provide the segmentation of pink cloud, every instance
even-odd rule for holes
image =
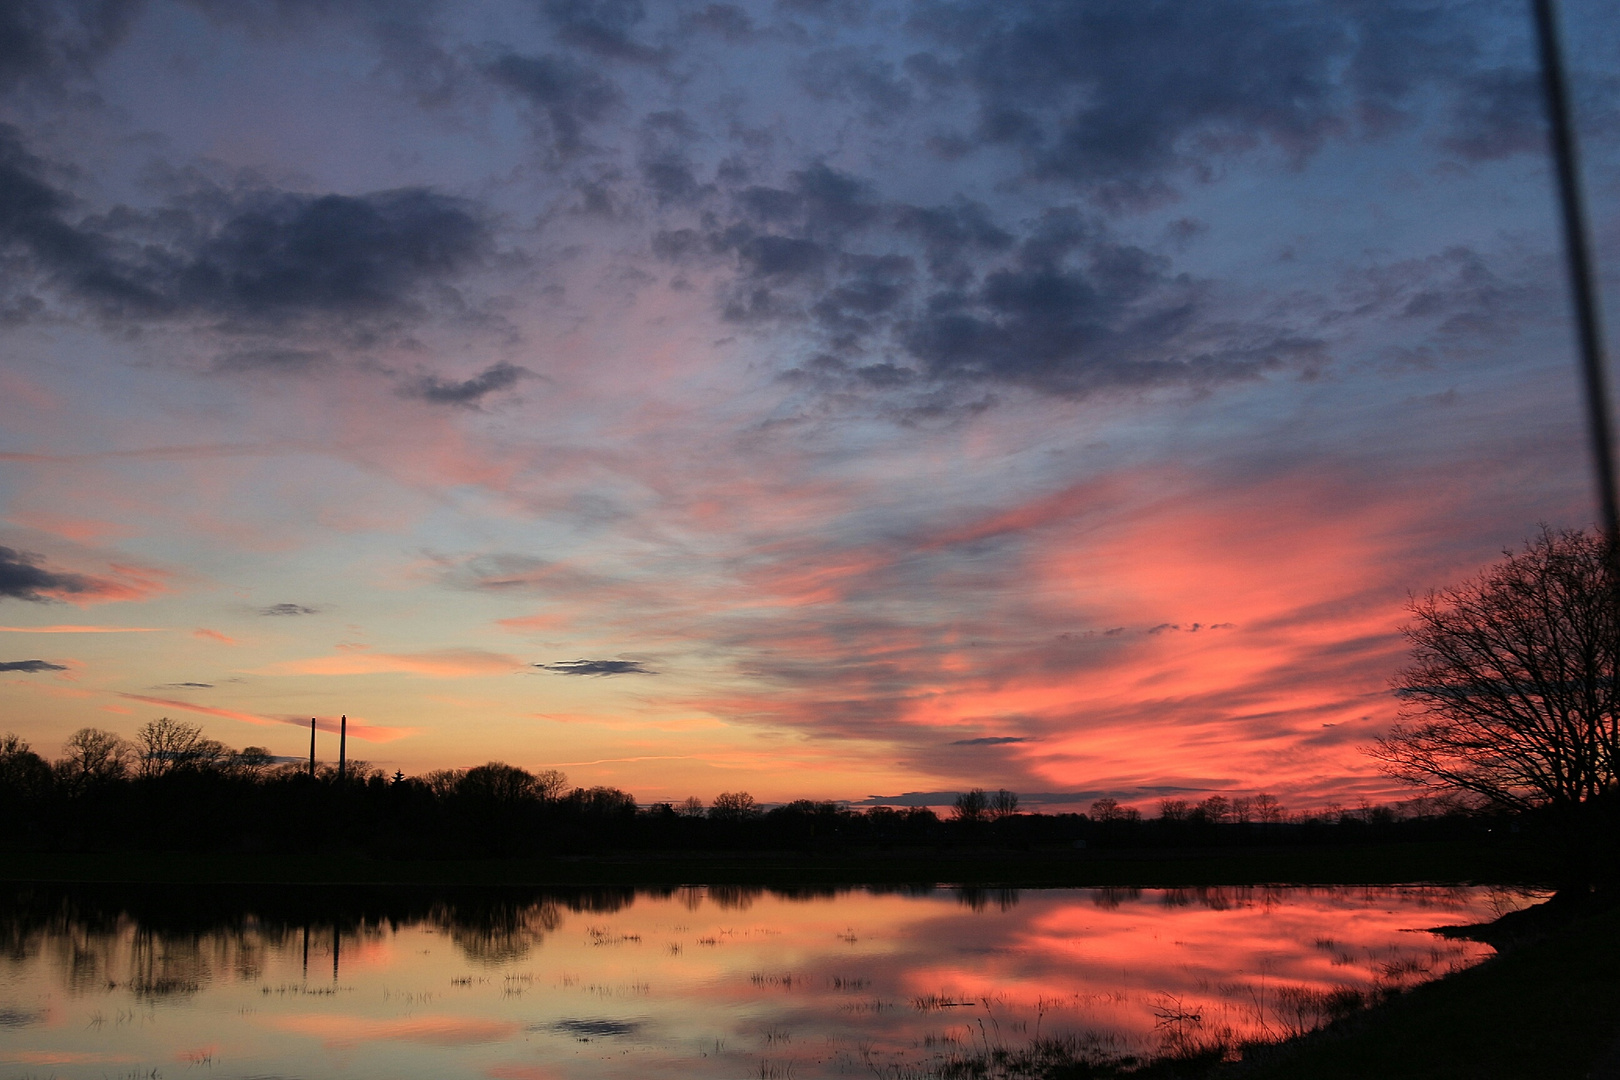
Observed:
[[[161,707],[174,709],[261,725],[276,724],[276,720],[247,712],[200,705],[177,700],[119,692],[119,697]]]
[[[0,626],[0,632],[55,634],[77,633],[94,634],[121,633],[141,633],[164,632],[164,628],[148,627],[125,627],[111,626],[58,624],[40,627]]]
[[[693,587],[678,611],[690,635],[692,612],[717,599],[699,619],[706,640],[730,651],[746,677],[681,700],[680,705],[731,719],[893,744],[906,766],[965,782],[1010,782],[1031,791],[1091,786],[1100,776],[1142,786],[1187,777],[1212,788],[1266,788],[1317,800],[1352,791],[1390,799],[1402,795],[1356,751],[1395,715],[1386,680],[1404,661],[1404,601],[1414,583],[1445,580],[1468,565],[1433,522],[1462,508],[1454,478],[1417,472],[1397,484],[1320,466],[1222,485],[1196,474],[1142,472],[1029,497],[961,523],[850,547],[809,536],[757,551],[735,589]],[[1022,738],[989,751],[950,748],[964,733]],[[651,634],[660,623],[644,618],[633,629]]]
[[[303,727],[308,723],[308,717],[279,716],[271,717],[235,710],[208,706],[172,699],[126,693],[118,693],[119,697],[161,707],[262,725],[290,724]],[[369,742],[386,743],[418,734],[416,728],[371,724],[352,716],[346,725],[349,736]],[[339,724],[334,719],[319,725],[334,731]]]
[[[260,716],[254,712],[244,712],[239,709],[222,709],[206,704],[194,704],[189,701],[178,701],[174,698],[155,698],[137,693],[120,693],[120,698],[158,706],[163,709],[179,709],[184,712],[197,712],[203,716],[216,716],[229,721],[240,721],[244,724],[290,724],[305,728],[309,723],[309,716]],[[347,733],[368,743],[389,743],[419,733],[414,727],[392,727],[386,724],[368,724],[357,717],[349,717]],[[337,730],[337,720],[329,719],[317,723],[323,730]]]
[[[215,630],[204,628],[198,628],[193,631],[193,636],[204,639],[212,640],[227,645],[234,646],[240,644],[237,640]]]
[[[46,512],[24,512],[12,516],[16,524],[65,538],[79,544],[96,545],[129,537],[135,532],[127,523]]]
[[[439,678],[453,678],[510,673],[525,669],[523,662],[508,655],[468,648],[454,648],[416,653],[375,653],[350,649],[338,655],[278,663],[269,669],[273,674],[324,675],[411,674]]]
[[[570,617],[559,614],[538,614],[536,615],[505,618],[496,620],[496,624],[511,632],[524,634],[557,630],[567,626],[570,622]]]
[[[121,563],[109,565],[110,576],[75,575],[79,581],[71,588],[43,588],[39,591],[44,595],[82,607],[111,602],[127,602],[145,600],[169,591],[168,579],[172,576],[168,572],[154,568]]]
[[[419,734],[418,728],[370,724],[350,715],[347,722],[347,731],[350,736],[374,743],[387,743]],[[310,718],[306,716],[280,715],[273,721],[307,729]],[[325,720],[317,718],[317,726],[319,730],[334,732],[339,729],[340,719],[328,716]]]

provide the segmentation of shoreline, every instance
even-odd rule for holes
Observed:
[[[1531,850],[1436,841],[1400,844],[1218,849],[1133,849],[1048,852],[920,850],[825,852],[673,852],[501,859],[388,859],[345,853],[285,855],[109,852],[101,853],[11,852],[0,854],[0,881],[11,883],[190,885],[514,886],[825,885],[885,885],[950,884],[1000,888],[1073,887],[1175,888],[1200,886],[1474,884],[1544,886],[1550,878]]]
[[[1582,1076],[1607,1079],[1620,1075],[1620,980],[1613,976],[1620,962],[1620,906],[1612,897],[1583,902],[1548,901],[1478,926],[1439,928],[1491,944],[1499,952],[1482,963],[1419,986],[1316,1031],[1285,1042],[1244,1047],[1244,1062],[1219,1065],[1202,1074],[1210,1080],[1287,1080],[1294,1077],[1333,1080],[1374,1077],[1384,1080],[1562,1080]]]

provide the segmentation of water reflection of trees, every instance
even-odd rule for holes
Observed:
[[[1097,907],[1104,910],[1115,910],[1127,902],[1135,902],[1140,899],[1143,890],[1135,887],[1105,887],[1091,890],[1092,903]]]
[[[722,910],[744,911],[751,907],[755,901],[764,891],[763,887],[729,884],[711,885],[707,890],[707,901]]]
[[[120,988],[144,999],[194,993],[221,977],[246,982],[262,978],[271,954],[303,952],[307,972],[312,939],[319,956],[330,957],[336,976],[343,947],[381,938],[406,925],[430,925],[442,931],[471,962],[494,965],[526,956],[562,925],[569,913],[611,914],[634,903],[638,891],[628,887],[550,890],[305,887],[185,889],[149,886],[22,886],[0,891],[0,963],[25,964],[42,958],[54,968],[70,993],[80,994]]]
[[[729,911],[746,911],[763,895],[794,902],[808,902],[832,900],[856,890],[855,886],[807,885],[766,886],[721,883],[704,886],[686,886],[664,890],[654,889],[642,890],[646,895],[675,897],[688,911],[697,911],[707,904]],[[890,893],[906,895],[924,894],[932,891],[932,887],[891,887],[868,887],[861,890],[874,895]]]
[[[1400,902],[1403,906],[1444,911],[1468,909],[1471,886],[1348,886],[1244,885],[1240,886],[1200,886],[1147,890],[1137,887],[1099,887],[1086,890],[1093,905],[1104,910],[1115,910],[1125,904],[1140,902],[1146,896],[1165,908],[1199,907],[1215,911],[1254,908],[1269,911],[1279,906],[1299,903],[1302,898],[1323,899],[1366,906],[1386,902]],[[1501,890],[1502,898],[1496,906],[1506,911],[1522,905],[1528,893],[1523,890]]]
[[[977,913],[984,911],[992,905],[1001,911],[1007,911],[1018,905],[1020,898],[1020,890],[1013,888],[992,888],[976,886],[963,886],[956,891],[957,902]]]
[[[640,896],[678,899],[692,911],[708,904],[725,911],[745,911],[764,895],[796,902],[826,901],[853,891],[851,886],[809,885],[769,887],[720,883],[708,887],[497,888],[307,886],[182,888],[159,886],[19,886],[0,890],[0,959],[21,964],[44,954],[71,993],[99,992],[115,985],[144,998],[191,993],[222,977],[244,982],[262,978],[272,954],[303,952],[307,976],[311,955],[338,970],[345,947],[382,937],[406,925],[430,925],[441,932],[474,964],[497,965],[522,958],[541,946],[573,914],[608,915],[628,908]],[[992,903],[1005,910],[1017,902],[1016,890],[959,890],[960,900],[977,911]],[[897,886],[871,891],[908,896],[931,894],[931,886]]]
[[[453,943],[458,946],[469,961],[486,965],[496,965],[523,958],[543,941],[546,934],[556,930],[564,923],[564,913],[556,901],[525,902],[497,901],[473,906],[449,904],[437,909],[433,921],[447,932]]]

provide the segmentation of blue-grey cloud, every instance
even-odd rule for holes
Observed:
[[[733,44],[748,40],[754,33],[755,25],[751,16],[738,6],[727,3],[709,3],[701,10],[683,15],[682,24],[684,28],[716,35]]]
[[[0,6],[0,93],[26,81],[52,84],[69,75],[80,74],[124,38],[134,16],[142,5],[142,0],[9,0]]]
[[[776,17],[829,16],[813,33],[724,2],[672,14],[635,0],[539,0],[536,37],[497,50],[448,39],[426,5],[383,5],[350,12],[275,9],[288,28],[333,21],[371,27],[377,47],[442,59],[527,104],[557,163],[598,147],[622,157],[641,139],[634,163],[574,183],[595,214],[652,205],[651,249],[667,261],[730,262],[736,275],[719,300],[726,319],[762,333],[804,324],[820,334],[821,367],[794,370],[805,385],[919,395],[907,408],[978,408],[999,383],[1073,397],[1111,389],[1213,385],[1319,365],[1323,343],[1299,328],[1234,322],[1213,310],[1204,284],[1181,274],[1164,254],[1118,239],[1088,211],[1057,209],[1036,222],[1010,223],[965,198],[934,206],[884,202],[877,181],[813,160],[796,168],[765,168],[747,153],[717,163],[687,149],[739,137],[722,109],[653,105],[627,64],[679,71],[679,60],[760,37],[797,75],[792,86],[817,109],[853,107],[871,123],[926,109],[937,148],[1012,150],[1025,177],[1064,182],[1081,205],[1116,207],[1217,175],[1220,160],[1267,143],[1300,161],[1329,139],[1378,135],[1429,108],[1455,154],[1478,161],[1535,148],[1539,131],[1529,67],[1480,59],[1481,20],[1412,0],[1380,5],[1252,0],[1213,11],[1169,2],[928,0],[880,5],[777,5]],[[489,247],[491,225],[478,208],[423,189],[350,196],[266,192],[183,201],[161,215],[119,213],[82,221],[25,149],[0,143],[1,242],[26,252],[58,284],[107,313],[130,318],[199,314],[238,323],[320,315],[404,314],[425,284],[455,276]],[[510,384],[511,370],[501,365],[462,383],[428,377],[401,389],[408,396],[464,406]],[[159,218],[185,222],[184,233],[144,244]],[[882,48],[858,12],[886,11]],[[224,4],[203,4],[211,19],[243,21]]]
[[[871,795],[852,804],[856,806],[920,806],[918,807],[951,805],[961,792],[955,791],[914,791],[892,796]]]
[[[1451,128],[1442,144],[1470,161],[1486,161],[1528,152],[1544,151],[1546,147],[1545,112],[1540,83],[1535,72],[1527,70],[1499,69],[1470,75],[1460,80],[1463,89],[1452,109]]]
[[[869,121],[881,124],[907,111],[913,103],[913,91],[910,81],[899,74],[895,65],[850,45],[842,48],[820,50],[807,56],[800,73],[800,83],[812,99],[828,104],[847,103],[859,106]]]
[[[638,662],[621,660],[586,660],[582,659],[551,664],[535,664],[538,668],[560,674],[582,676],[608,676],[632,674],[658,674]]]
[[[1509,339],[1533,323],[1556,299],[1553,288],[1537,275],[1517,274],[1517,280],[1505,276],[1477,250],[1459,245],[1433,255],[1378,265],[1359,272],[1345,283],[1344,294],[1351,313],[1363,317],[1371,315],[1430,324],[1442,338]]]
[[[290,602],[281,602],[259,609],[259,614],[264,616],[277,617],[311,615],[319,613],[319,608],[304,605]]]
[[[38,659],[11,661],[0,662],[0,672],[39,673],[49,671],[59,671],[66,670],[66,666]]]
[[[496,84],[512,92],[533,108],[537,119],[543,120],[555,149],[565,155],[577,153],[586,147],[585,130],[587,126],[604,118],[624,99],[621,91],[613,81],[592,68],[562,54],[524,55],[513,52],[501,56],[485,67],[485,74]]]
[[[646,19],[646,9],[642,0],[543,0],[542,9],[555,29],[559,41],[607,59],[643,63],[655,62],[664,55],[662,50],[637,41],[634,36],[635,28]]]
[[[1232,790],[1229,783],[1212,782],[1209,787],[1194,787],[1176,784],[1151,784],[1054,792],[1046,791],[1018,792],[1021,804],[1033,807],[1051,805],[1087,805],[1098,798],[1111,797],[1122,800],[1134,800],[1203,793],[1212,790]],[[961,792],[953,791],[920,791],[891,796],[872,795],[851,805],[857,806],[950,806]]]
[[[953,741],[948,745],[957,746],[990,746],[1023,743],[1033,741],[1026,737],[980,737]]]
[[[472,407],[478,405],[487,395],[511,388],[521,379],[533,375],[527,369],[502,362],[491,366],[481,373],[464,380],[444,380],[434,376],[425,376],[402,387],[401,394],[437,404],[445,404]]]
[[[832,390],[898,388],[922,379],[933,386],[1012,385],[1076,398],[1104,390],[1213,385],[1259,377],[1270,370],[1300,369],[1320,360],[1322,341],[1284,326],[1218,318],[1210,309],[1206,285],[1175,271],[1167,257],[1117,239],[1105,221],[1071,206],[1051,208],[1016,232],[997,223],[986,207],[966,201],[931,207],[882,203],[859,178],[819,165],[796,174],[789,188],[746,187],[733,192],[735,219],[654,235],[653,253],[672,264],[731,255],[737,276],[722,297],[724,318],[756,329],[806,324],[821,337],[822,352],[790,372],[788,377]],[[864,250],[850,250],[855,236]]]
[[[926,70],[968,95],[975,105],[974,121],[954,140],[961,151],[998,146],[1021,154],[1029,175],[1099,188],[1128,199],[1164,197],[1180,179],[1209,177],[1214,160],[1267,143],[1300,160],[1331,138],[1378,132],[1406,124],[1421,95],[1436,92],[1457,102],[1458,137],[1485,157],[1532,148],[1521,136],[1529,117],[1517,85],[1530,66],[1527,51],[1519,69],[1492,73],[1486,84],[1475,85],[1481,37],[1494,32],[1493,20],[1523,15],[1488,5],[1447,7],[1417,2],[1366,4],[1249,2],[1212,7],[1148,0],[1111,0],[1082,4],[1053,0],[923,0],[909,24],[934,43]]]
[[[421,285],[453,277],[476,261],[489,245],[490,230],[473,204],[416,187],[357,196],[303,194],[266,189],[244,192],[200,191],[151,216],[123,208],[103,216],[72,218],[73,196],[48,182],[46,163],[28,150],[18,129],[0,124],[0,251],[21,259],[45,280],[111,318],[152,319],[197,315],[259,324],[315,315],[359,317],[408,313]]]
[[[53,600],[51,593],[83,594],[94,591],[97,586],[94,580],[84,575],[51,569],[45,565],[44,556],[0,545],[0,598],[17,599],[37,603],[47,603]]]
[[[1178,795],[1194,795],[1216,790],[1231,790],[1230,786],[1215,783],[1208,787],[1198,787],[1170,784],[1144,785],[1116,788],[1104,788],[1058,792],[1019,792],[1021,803],[1032,806],[1079,804],[1083,806],[1104,797],[1127,801]]]
[[[318,312],[367,314],[407,306],[414,289],[425,281],[454,275],[482,252],[489,234],[470,203],[418,188],[351,196],[262,192],[228,202],[221,222],[211,228],[204,222],[207,237],[173,278],[171,294],[180,305],[231,314],[276,316],[285,313]]]

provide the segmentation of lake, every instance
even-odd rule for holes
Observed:
[[[1488,920],[1535,897],[1479,887],[1263,887],[1186,889],[771,889],[723,886],[690,888],[431,892],[402,890],[18,888],[0,894],[0,1077],[481,1077],[509,1080],[615,1077],[832,1077],[924,1070],[956,1056],[1061,1036],[1109,1053],[1142,1055],[1218,1039],[1277,1038],[1315,1026],[1367,995],[1440,976],[1488,957],[1489,947],[1427,933],[1426,928]]]

